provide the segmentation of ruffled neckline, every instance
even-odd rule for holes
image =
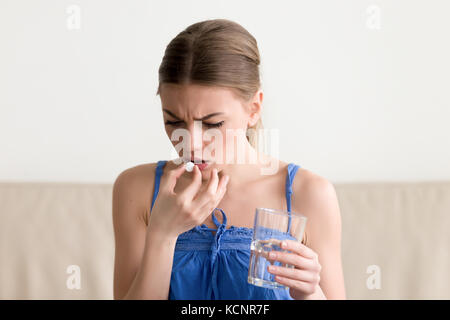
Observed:
[[[231,236],[247,236],[251,237],[253,234],[253,228],[243,227],[239,227],[232,225],[228,228],[224,229],[223,235],[227,234]],[[209,227],[205,224],[200,225],[196,226],[195,227],[181,234],[182,235],[192,234],[195,233],[209,236],[214,237],[214,235],[210,232],[215,231],[219,230],[218,229],[214,229]]]
[[[209,227],[205,224],[195,226],[195,227],[185,232],[180,234],[179,237],[184,240],[189,239],[197,239],[195,240],[204,239],[208,239],[208,241],[215,238],[217,234],[218,228],[214,229]],[[252,239],[254,231],[254,228],[243,227],[239,227],[232,225],[228,228],[224,229],[221,236],[222,236],[231,240],[236,239],[240,239],[245,240]],[[295,238],[291,235],[280,232],[289,238],[295,240]],[[271,230],[268,234],[272,234]],[[215,231],[215,234],[211,233]]]

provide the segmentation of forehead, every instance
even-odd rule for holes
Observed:
[[[162,84],[161,87],[160,96],[163,108],[175,111],[178,110],[183,110],[191,112],[197,111],[202,113],[207,112],[226,112],[232,110],[237,107],[242,105],[242,101],[232,89],[224,87],[214,86],[209,86],[194,84],[187,84],[183,85],[175,84]]]

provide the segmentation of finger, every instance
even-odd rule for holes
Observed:
[[[166,191],[174,192],[173,191],[174,189],[178,178],[185,172],[185,165],[186,164],[182,163],[175,168],[169,171],[167,175],[163,175],[163,177],[161,180],[161,186],[160,188]]]
[[[216,194],[217,190],[217,184],[218,186],[217,179],[218,179],[217,174],[217,169],[215,168],[211,171],[210,175],[209,180],[205,188],[200,191],[194,199],[193,203],[196,208],[200,208],[204,206],[213,200]],[[214,187],[215,185],[215,189],[214,191]]]
[[[278,266],[268,266],[268,271],[269,273],[277,275],[291,279],[306,282],[319,282],[319,276],[314,273],[310,271],[302,270],[294,268],[290,268]]]
[[[290,288],[292,288],[301,292],[305,292],[305,293],[309,294],[314,291],[314,286],[312,283],[295,280],[277,275],[274,280],[281,284],[285,285]]]
[[[283,250],[287,250],[292,251],[299,254],[300,255],[307,258],[313,259],[317,258],[317,254],[310,248],[306,246],[300,242],[295,240],[286,239],[282,241],[281,246]]]
[[[270,260],[277,261],[283,264],[287,264],[295,266],[297,268],[306,270],[310,270],[314,269],[315,265],[315,263],[312,259],[308,258],[306,258],[296,253],[292,253],[272,250],[273,251],[269,252],[268,256]]]
[[[222,199],[226,192],[227,188],[226,189],[229,179],[229,177],[228,176],[224,176],[219,179],[215,195],[211,201],[214,206],[217,206]]]
[[[218,192],[217,200],[216,204],[218,204],[222,199],[226,192],[228,183],[229,181],[229,177],[228,175],[224,175],[226,176],[221,177],[217,188]]]
[[[208,185],[207,192],[210,192],[211,194],[215,194],[217,190],[219,180],[218,173],[217,169],[215,168],[212,170],[210,183]]]
[[[260,244],[264,245],[269,244],[274,247],[278,247],[281,248],[281,244],[282,240],[281,239],[273,238],[268,238],[270,239],[263,240],[259,240]],[[272,264],[275,261],[269,257],[269,255],[272,251],[275,252],[277,251],[272,249],[271,251],[265,251],[265,250],[261,252],[261,255],[266,259]]]
[[[215,198],[217,192],[218,178],[217,170],[215,167],[211,172],[211,176],[207,185],[206,189],[198,193],[196,197],[194,199],[192,203],[194,207],[199,208],[203,207],[206,204]]]
[[[202,207],[201,206],[201,211],[207,212],[208,214],[207,215],[211,214],[214,208],[216,208],[222,199],[225,194],[227,189],[226,187],[228,183],[230,177],[226,176],[225,177],[221,177],[217,190],[216,197],[215,199],[208,202]]]
[[[194,198],[200,188],[202,184],[201,180],[202,176],[200,170],[197,165],[194,165],[192,178],[191,182],[180,194],[180,196],[190,200]]]

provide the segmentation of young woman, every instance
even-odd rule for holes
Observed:
[[[173,139],[176,129],[184,129],[189,135],[190,154],[182,156],[187,160],[200,161],[191,172],[187,172],[184,165],[165,160],[136,166],[123,171],[116,179],[113,190],[113,218],[115,243],[114,299],[345,299],[345,294],[341,255],[341,223],[338,202],[333,185],[325,179],[293,163],[287,163],[258,152],[255,131],[262,127],[260,116],[263,94],[260,88],[259,66],[260,58],[256,40],[250,33],[237,23],[222,18],[195,23],[177,35],[167,46],[159,71],[159,86],[157,92],[160,96],[166,132],[174,146],[180,142]],[[287,240],[288,253],[277,252],[274,260],[295,265],[293,269],[281,267],[271,270],[277,281],[290,289],[269,289],[249,284],[247,280],[254,213],[256,207],[263,207],[298,212],[308,217],[303,243]],[[228,139],[207,157],[203,151],[212,143],[201,134],[212,129],[226,137],[226,130],[250,132],[249,136],[236,134],[235,144],[241,145],[245,159],[259,159],[255,162],[238,163],[236,155],[231,161],[218,161],[217,154],[229,152],[235,145]],[[272,174],[260,174],[269,162],[279,169]]]

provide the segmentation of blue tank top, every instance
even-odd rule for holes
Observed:
[[[169,300],[217,300],[221,299],[242,300],[294,300],[289,294],[289,289],[272,289],[256,286],[247,282],[250,254],[250,249],[253,233],[253,228],[231,226],[227,229],[227,218],[225,212],[220,208],[215,208],[212,213],[212,218],[218,229],[210,228],[204,224],[195,227],[179,235],[176,242],[171,275],[169,293]],[[286,179],[286,191],[287,210],[291,213],[291,205],[292,183],[299,166],[293,163],[289,163]],[[161,177],[167,160],[160,160],[157,164],[155,175],[155,184],[151,207],[152,209],[158,193]],[[214,214],[218,211],[222,214],[222,224],[218,221]],[[215,234],[210,233],[215,230]]]

